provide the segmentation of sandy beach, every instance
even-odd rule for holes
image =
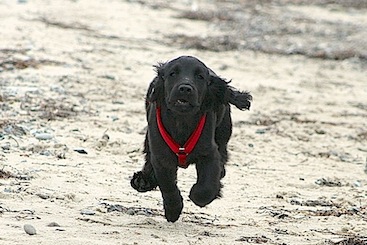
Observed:
[[[308,1],[169,1],[29,0],[17,1],[5,0],[0,2],[0,244],[69,244],[274,244],[367,245],[367,1]],[[179,170],[178,185],[184,198],[184,210],[176,223],[168,223],[164,217],[160,190],[140,194],[130,187],[130,177],[144,165],[143,145],[146,126],[144,99],[147,87],[155,75],[153,65],[181,55],[196,56],[220,76],[232,81],[232,86],[251,92],[254,98],[250,111],[232,110],[233,134],[229,144],[229,159],[226,176],[223,180],[223,197],[202,208],[195,206],[188,197],[191,186],[196,182],[195,166]]]

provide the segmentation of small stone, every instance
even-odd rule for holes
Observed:
[[[153,224],[151,225],[157,224],[157,221],[151,218],[146,218],[145,221],[146,224]]]
[[[38,154],[45,156],[50,156],[53,154],[48,150],[44,150],[42,151]]]
[[[60,227],[60,225],[59,224],[55,222],[52,222],[47,225],[49,227]]]
[[[24,226],[24,230],[27,234],[31,235],[35,235],[37,233],[35,228],[31,225],[29,224],[25,224]]]
[[[58,152],[56,155],[57,158],[60,159],[66,159],[66,153],[64,152]]]
[[[88,154],[87,151],[83,150],[85,149],[80,148],[76,148],[75,150],[74,148],[74,151],[79,153],[82,154]]]
[[[317,129],[314,131],[318,134],[326,134],[326,131],[322,129]]]
[[[139,211],[135,214],[140,215],[148,216],[149,215],[148,212],[141,210]]]
[[[53,136],[51,134],[47,133],[36,133],[35,135],[35,139],[36,138],[39,140],[49,140],[53,138]]]
[[[120,119],[116,116],[111,116],[110,119],[111,117],[112,121],[116,121]]]
[[[123,212],[126,208],[125,208],[122,206],[117,204],[115,205],[111,205],[107,208],[107,212],[111,212],[115,211],[119,212]]]
[[[25,174],[23,175],[17,175],[16,178],[20,180],[30,180],[34,177]]]
[[[119,100],[113,100],[112,102],[113,104],[124,105],[125,103],[123,101]]]
[[[109,135],[105,134],[103,134],[102,139],[106,141],[108,141],[110,139]]]
[[[116,77],[113,75],[107,74],[101,77],[109,80],[114,80],[112,81],[116,80]]]
[[[2,145],[1,148],[5,151],[9,151],[11,147],[10,143],[6,143]]]
[[[82,210],[81,213],[83,215],[94,215],[97,213],[95,211],[91,210]]]
[[[135,211],[132,209],[128,209],[126,212],[126,214],[133,215],[135,215]]]
[[[356,180],[353,184],[354,187],[361,187],[361,182],[357,180],[357,182]]]
[[[37,193],[36,195],[42,199],[47,199],[51,197],[47,194],[45,193]]]
[[[265,134],[266,130],[264,129],[257,129],[255,133],[258,134]]]

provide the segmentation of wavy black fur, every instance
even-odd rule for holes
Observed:
[[[180,216],[183,206],[183,199],[177,186],[177,157],[170,149],[164,141],[157,128],[156,116],[155,111],[157,106],[161,107],[162,119],[165,128],[175,141],[181,145],[185,143],[195,128],[199,119],[204,113],[208,116],[202,133],[199,140],[192,153],[188,155],[187,160],[188,164],[196,164],[197,176],[197,181],[191,189],[189,197],[197,206],[204,207],[217,198],[221,197],[221,191],[222,185],[220,181],[226,174],[225,165],[228,159],[227,147],[232,131],[232,122],[230,112],[230,103],[242,111],[250,109],[252,97],[248,91],[243,92],[233,87],[224,79],[218,76],[202,62],[194,57],[182,56],[174,60],[156,65],[156,76],[150,84],[146,96],[146,113],[148,125],[144,148],[145,158],[145,163],[142,170],[134,174],[131,180],[131,186],[139,192],[153,191],[158,185],[162,195],[166,219],[171,222],[175,222]],[[179,105],[186,102],[190,103],[188,107]],[[179,88],[183,85],[187,90]]]

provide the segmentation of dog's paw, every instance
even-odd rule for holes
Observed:
[[[211,203],[214,199],[222,197],[221,196],[221,191],[220,193],[221,183],[219,187],[220,188],[213,188],[213,185],[209,188],[204,187],[197,184],[195,184],[192,188],[190,192],[189,198],[199,207],[203,207]]]
[[[142,171],[141,171],[134,173],[134,174],[130,182],[132,187],[139,192],[145,192],[150,191],[156,188],[158,184],[157,183],[153,171],[150,176],[146,176]]]
[[[172,222],[172,223],[178,220],[178,218],[179,218],[183,208],[183,203],[182,201],[178,203],[174,204],[176,205],[169,204],[171,205],[164,204],[165,214],[165,216],[168,222]]]

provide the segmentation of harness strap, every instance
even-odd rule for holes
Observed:
[[[206,120],[206,114],[203,115],[200,119],[198,124],[196,128],[182,148],[176,141],[175,143],[174,139],[169,134],[164,127],[161,117],[161,108],[157,106],[156,111],[156,115],[158,127],[160,133],[162,137],[171,150],[177,155],[178,159],[178,165],[183,168],[187,168],[188,166],[187,160],[187,156],[192,152],[196,145],[202,133]]]

